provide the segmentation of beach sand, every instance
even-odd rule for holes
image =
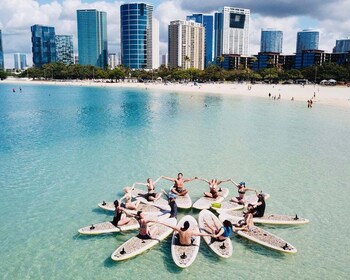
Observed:
[[[126,88],[132,88],[152,90],[162,90],[182,93],[201,94],[210,94],[240,96],[259,97],[268,98],[269,93],[271,93],[271,98],[281,95],[281,99],[286,100],[291,100],[293,96],[295,101],[306,101],[312,98],[316,104],[320,104],[350,107],[350,87],[344,86],[296,85],[268,84],[256,84],[252,85],[247,83],[200,83],[196,86],[193,82],[187,84],[173,83],[164,84],[159,82],[149,83],[123,82],[117,83],[109,83],[93,81],[34,81],[26,79],[21,79],[10,78],[0,82],[0,84],[14,84],[18,87],[23,84],[48,85],[79,86],[107,87]],[[313,99],[314,94],[317,96]]]

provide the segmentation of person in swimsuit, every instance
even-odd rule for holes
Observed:
[[[238,196],[231,199],[231,201],[239,204],[243,204],[245,203],[244,198],[245,193],[248,191],[255,191],[256,193],[256,190],[248,188],[246,188],[245,183],[246,182],[241,182],[238,184],[233,181],[234,180],[229,180],[238,188]]]
[[[164,176],[162,176],[160,177],[173,182],[174,182],[174,185],[172,190],[171,191],[177,195],[180,196],[185,196],[188,192],[188,190],[184,189],[184,184],[193,180],[198,179],[198,177],[183,179],[183,174],[179,172],[177,178],[172,178]]]
[[[258,198],[258,199],[257,203],[253,204],[253,208],[255,209],[255,213],[254,211],[253,217],[263,217],[265,212],[266,205],[265,201],[265,197],[264,194],[260,193],[258,194],[256,191]]]
[[[230,221],[226,220],[223,221],[223,226],[220,227],[215,221],[212,217],[212,220],[213,224],[211,225],[206,221],[204,221],[204,224],[209,228],[212,233],[212,237],[218,240],[219,241],[223,241],[230,237],[232,234],[232,224]]]
[[[244,215],[244,219],[239,221],[238,223],[234,225],[233,230],[235,232],[240,231],[238,230],[245,231],[251,231],[255,228],[253,220],[253,215],[255,212],[253,205],[249,204],[247,210],[247,211]]]
[[[124,225],[130,222],[131,219],[127,217],[126,218],[125,209],[119,205],[119,201],[117,200],[115,200],[114,203],[115,209],[114,214],[113,221],[110,222],[116,227]]]
[[[121,206],[127,209],[132,210],[137,210],[138,207],[140,203],[140,201],[132,202],[132,194],[131,194],[134,188],[134,184],[131,188],[129,187],[125,187],[124,190],[125,193],[123,197],[120,198]],[[124,202],[121,201],[125,200],[124,201]]]
[[[189,230],[190,224],[188,221],[185,221],[183,227],[175,227],[159,221],[156,222],[160,224],[161,224],[173,229],[174,231],[178,232],[177,239],[178,243],[177,245],[185,246],[189,246],[193,245],[194,239],[195,241],[194,236],[212,236],[212,234],[202,233],[201,234],[198,230],[190,229]]]
[[[156,222],[155,221],[146,219],[144,213],[143,215],[142,211],[138,211],[136,216],[134,217],[136,218],[138,222],[140,227],[139,230],[139,234],[136,236],[139,237],[141,239],[152,239],[152,233],[148,226],[148,223],[152,222]]]
[[[170,218],[176,218],[177,216],[177,205],[175,199],[176,199],[176,195],[170,191],[168,195],[164,190],[162,190],[163,192],[166,196],[168,200],[168,203],[171,209],[170,214]]]
[[[218,190],[217,188],[221,183],[231,181],[231,179],[218,181],[217,179],[211,179],[210,181],[207,179],[201,178],[199,178],[197,179],[208,183],[209,185],[209,192],[204,192],[204,195],[205,197],[216,198],[221,195],[221,188]]]
[[[153,202],[157,200],[161,197],[161,193],[158,193],[158,195],[155,191],[155,186],[157,182],[162,178],[160,177],[155,181],[153,183],[152,179],[148,178],[147,181],[147,183],[136,183],[133,185],[140,185],[147,186],[147,193],[143,195],[144,194],[139,194],[139,195],[144,197],[148,201]]]

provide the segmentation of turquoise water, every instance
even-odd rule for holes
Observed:
[[[317,105],[309,111],[303,102],[273,101],[261,98],[194,95],[126,89],[22,85],[23,93],[12,94],[11,89],[16,85],[0,84],[0,237],[1,241],[0,260],[0,275],[4,279],[133,279],[143,277],[147,279],[259,279],[348,279],[350,272],[350,261],[348,232],[350,220],[348,213],[350,189],[350,112],[347,108]],[[126,262],[116,263],[109,258],[112,252],[135,232],[94,237],[78,236],[77,229],[92,223],[111,220],[111,215],[96,208],[101,200],[111,200],[120,194],[123,187],[150,177],[155,178],[161,175],[175,176],[180,170],[187,176],[196,176],[226,178],[230,177],[272,194],[268,204],[268,212],[294,214],[309,218],[312,223],[298,227],[263,227],[298,247],[297,255],[283,255],[237,237],[233,237],[234,255],[228,260],[217,259],[202,241],[198,258],[190,268],[182,270],[172,263],[169,239],[147,253]],[[188,187],[193,198],[199,198],[206,186],[200,183],[190,183]],[[161,187],[170,187],[165,180]]]

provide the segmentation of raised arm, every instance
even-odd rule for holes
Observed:
[[[161,178],[171,181],[173,181],[173,183],[176,179],[164,176],[161,176]]]
[[[162,191],[167,198],[168,200],[169,198],[169,197],[168,193],[164,190],[162,190]]]
[[[180,229],[171,225],[164,223],[160,221],[154,221],[152,222],[157,223],[168,227],[174,230],[175,231],[180,231]]]
[[[155,185],[156,185],[158,181],[162,178],[162,176],[160,177],[152,183],[154,184]]]
[[[197,178],[199,177],[195,177],[193,178],[188,178],[183,180],[184,183],[190,182],[191,181],[199,179]]]
[[[217,182],[217,185],[220,185],[222,183],[231,181],[231,179],[226,179],[228,180],[221,180]]]
[[[231,179],[230,178],[230,182],[233,184],[234,184],[237,188],[239,184],[238,184]]]
[[[133,187],[137,186],[135,185],[140,185],[147,186],[147,183],[141,183],[137,182],[133,184]]]
[[[208,179],[202,178],[197,178],[197,180],[203,181],[209,184],[210,181]]]
[[[192,236],[212,236],[212,234],[197,232],[199,231],[192,231]]]

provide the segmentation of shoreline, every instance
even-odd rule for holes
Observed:
[[[282,100],[291,100],[293,96],[295,101],[302,101],[306,104],[307,100],[311,99],[318,104],[341,106],[350,108],[350,88],[345,86],[298,85],[266,84],[230,83],[200,83],[196,85],[192,82],[186,84],[172,83],[165,84],[157,82],[153,83],[126,82],[110,83],[91,81],[45,81],[10,78],[0,82],[0,84],[15,84],[16,86],[25,84],[36,85],[76,86],[114,88],[131,88],[147,90],[155,90],[168,91],[191,94],[205,94],[229,96],[261,97],[268,98],[269,93],[271,93],[271,100],[275,96],[277,100],[280,93]],[[313,97],[315,93],[316,98]]]

